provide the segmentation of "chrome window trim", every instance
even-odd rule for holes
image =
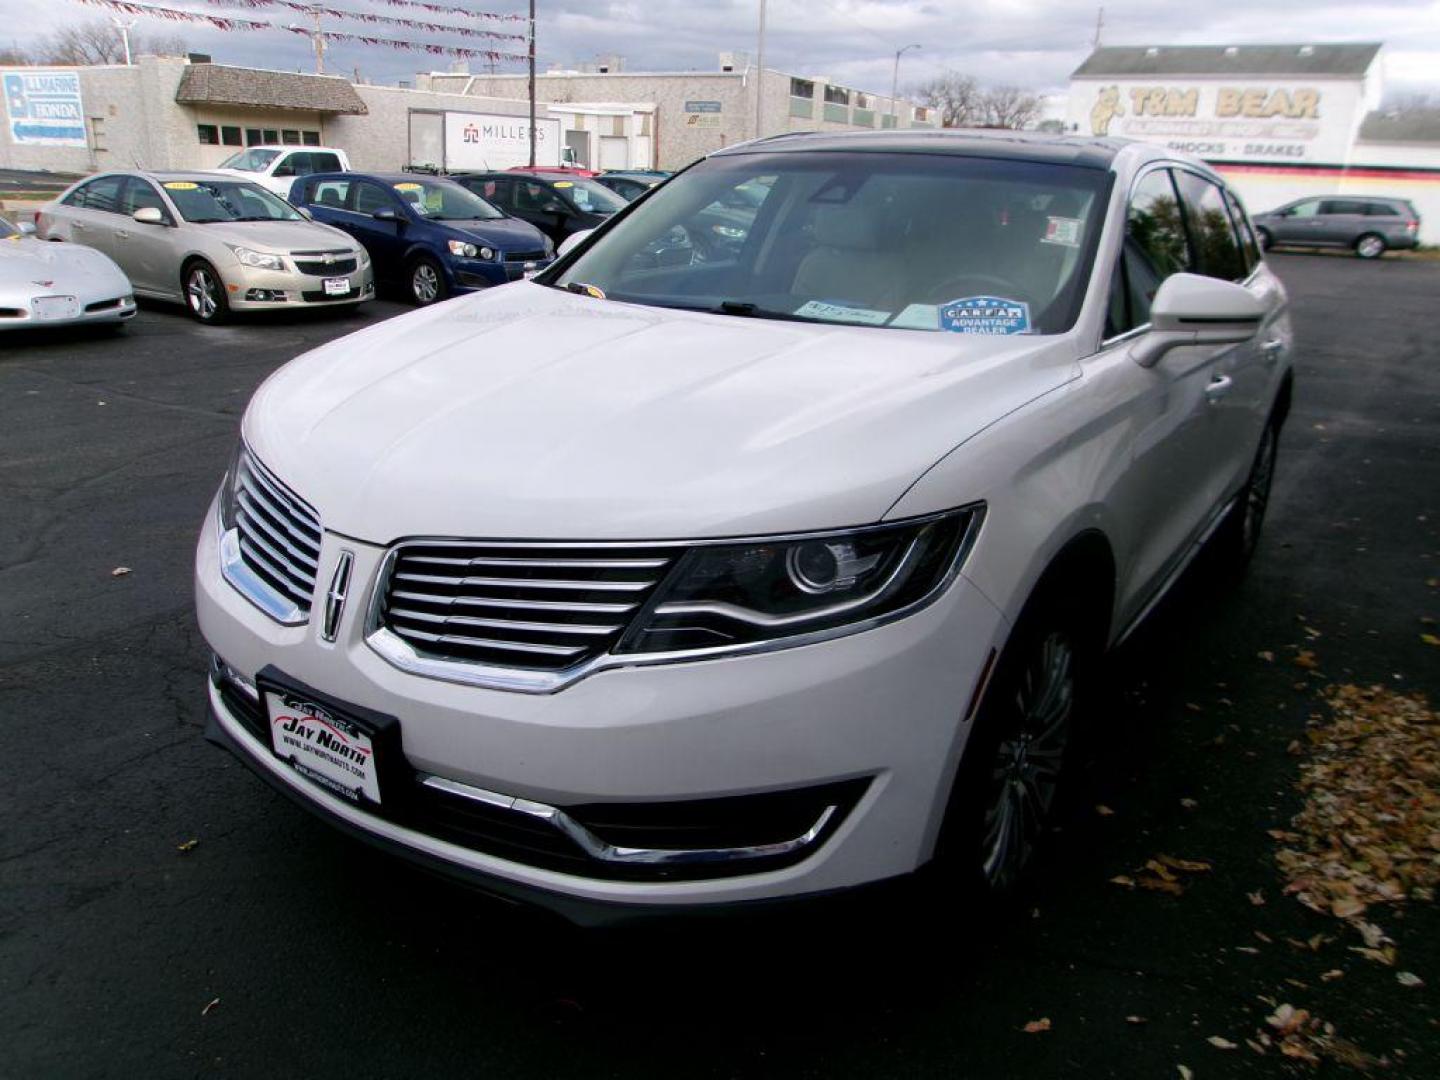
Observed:
[[[627,847],[613,845],[598,836],[562,809],[536,801],[505,795],[431,774],[424,776],[421,782],[426,787],[490,806],[524,815],[544,822],[576,843],[589,856],[604,863],[657,865],[730,862],[788,855],[814,844],[839,809],[836,804],[827,805],[812,825],[796,837],[767,844],[725,848],[671,849]]]
[[[396,669],[427,678],[488,689],[534,694],[554,694],[593,674],[606,670],[690,662],[712,658],[762,654],[823,642],[873,629],[903,619],[929,606],[952,586],[973,547],[986,514],[984,503],[974,503],[943,512],[852,528],[770,535],[711,538],[697,540],[576,542],[514,541],[490,539],[420,538],[397,541],[386,551],[372,579],[362,632],[367,646]],[[556,671],[532,671],[423,655],[381,623],[387,581],[402,548],[477,543],[528,549],[605,548],[698,548],[753,543],[777,543],[836,535],[850,535],[934,521],[968,511],[972,515],[947,572],[929,592],[902,608],[856,622],[760,642],[648,653],[601,653],[573,667]],[[620,641],[624,642],[638,620],[651,614],[649,604],[634,613]],[[651,598],[657,605],[669,582],[662,578]]]

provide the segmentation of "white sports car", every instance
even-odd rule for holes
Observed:
[[[111,259],[95,249],[78,245],[48,243],[34,238],[29,229],[18,228],[0,217],[0,331],[27,327],[93,323],[121,323],[133,317],[137,309],[129,279]]]

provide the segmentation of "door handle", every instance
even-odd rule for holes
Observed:
[[[1218,401],[1227,395],[1233,388],[1233,380],[1228,376],[1216,374],[1205,388],[1205,394],[1208,400],[1213,403]]]
[[[1268,340],[1262,345],[1261,350],[1262,357],[1265,362],[1272,365],[1278,358],[1284,349],[1284,342],[1278,338]]]

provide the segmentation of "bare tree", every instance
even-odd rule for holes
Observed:
[[[27,54],[16,48],[0,48],[0,66],[21,66],[28,65],[31,61]]]
[[[122,36],[114,24],[107,19],[101,18],[65,26],[39,41],[35,53],[42,63],[82,66],[123,63],[125,54]],[[183,55],[187,50],[186,41],[178,34],[158,35],[143,35],[131,34],[131,56],[146,54]]]
[[[983,94],[985,125],[996,128],[1021,129],[1034,123],[1038,117],[1041,109],[1041,101],[1038,96],[1013,85],[1001,85],[990,89]]]
[[[984,94],[975,78],[957,71],[951,70],[917,87],[913,93],[923,104],[939,111],[942,127],[966,127],[975,126],[984,122],[985,114],[983,98]]]

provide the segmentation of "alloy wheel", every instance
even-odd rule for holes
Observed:
[[[1357,245],[1357,253],[1364,258],[1377,258],[1385,251],[1385,244],[1379,237],[1371,236],[1366,236],[1361,238]]]
[[[209,321],[214,319],[219,308],[219,286],[213,274],[205,266],[196,266],[189,273],[186,286],[187,300],[192,312],[203,321]]]
[[[985,880],[992,890],[1000,893],[1014,886],[1024,869],[1054,803],[1064,752],[1068,741],[1075,686],[1073,646],[1067,636],[1057,630],[1040,639],[1024,667],[1014,694],[1011,726],[998,747],[991,770],[991,795],[985,811],[980,865]]]
[[[428,304],[433,302],[437,299],[440,289],[439,277],[434,266],[427,262],[419,262],[415,267],[412,273],[412,291],[415,298],[420,304]]]

